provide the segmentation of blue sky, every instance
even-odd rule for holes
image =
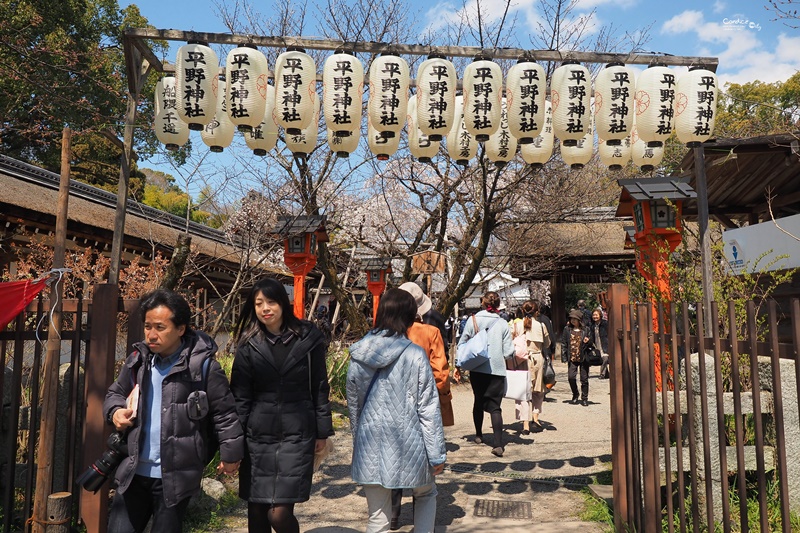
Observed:
[[[649,41],[643,51],[686,56],[710,56],[719,58],[718,74],[723,85],[728,82],[743,83],[756,80],[764,82],[784,81],[800,69],[800,30],[791,28],[779,20],[773,20],[776,15],[765,8],[767,0],[720,0],[714,1],[664,0],[579,0],[575,13],[587,13],[595,9],[595,27],[611,24],[620,32],[634,32],[652,24]],[[217,5],[227,0],[139,0],[135,2],[153,26],[162,29],[175,29],[225,33],[226,29],[217,15]],[[413,9],[417,11],[409,19],[418,20],[420,34],[427,27],[434,27],[456,14],[464,0],[411,0]],[[538,0],[512,0],[521,42],[528,43],[527,36],[536,23]],[[505,0],[479,0],[496,19],[502,16]],[[183,172],[161,164],[158,155],[142,165],[176,175]],[[213,159],[227,165],[230,160],[227,149],[221,160],[216,155]],[[251,0],[256,9],[268,10],[272,3],[259,4]],[[172,58],[166,58],[174,63],[174,54],[181,43],[173,43]],[[189,190],[196,192],[197,184],[188,184]],[[238,135],[233,144],[244,145]],[[468,8],[478,0],[466,0]],[[313,0],[309,0],[309,11],[314,10]],[[196,144],[202,151],[203,146],[198,137]]]
[[[687,56],[716,56],[720,61],[718,72],[722,81],[742,83],[756,79],[767,82],[784,80],[800,69],[800,30],[790,28],[780,21],[774,21],[775,14],[765,9],[766,0],[719,0],[712,2],[681,0],[579,0],[577,12],[596,10],[596,22],[597,26],[613,23],[618,29],[634,31],[652,23],[651,39],[645,50]],[[218,32],[226,31],[216,14],[215,4],[224,0],[140,0],[136,2],[145,17],[157,28]],[[435,25],[444,20],[448,13],[453,14],[462,4],[461,0],[443,0],[433,3],[429,0],[412,0],[412,4],[421,14],[420,30],[427,25]],[[537,0],[514,0],[513,7],[522,26],[535,24]],[[504,0],[482,0],[482,5],[496,10],[495,16],[501,16]]]

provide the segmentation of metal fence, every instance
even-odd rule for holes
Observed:
[[[798,411],[800,380],[800,301],[793,299],[788,310],[781,311],[775,301],[715,304],[707,311],[702,306],[629,304],[626,286],[614,286],[609,290],[611,351],[612,439],[615,524],[616,531],[743,531],[798,531],[800,508],[800,415]],[[711,312],[712,331],[704,331],[704,312]]]

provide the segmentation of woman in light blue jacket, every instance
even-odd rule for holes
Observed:
[[[391,489],[412,488],[414,497],[414,532],[419,533],[432,533],[434,529],[437,493],[433,477],[443,471],[446,455],[445,442],[438,395],[432,370],[425,351],[407,339],[406,332],[415,319],[417,307],[413,297],[406,291],[391,289],[382,296],[376,315],[375,328],[351,347],[347,381],[347,396],[353,440],[352,475],[354,481],[364,486],[369,514],[367,533],[385,532],[389,530],[391,510]]]
[[[484,442],[482,429],[485,412],[489,413],[493,430],[492,454],[501,458],[504,452],[501,402],[505,392],[506,360],[515,355],[511,332],[507,322],[497,314],[501,302],[498,294],[492,290],[484,294],[481,302],[484,309],[474,315],[478,330],[488,329],[488,349],[490,360],[470,371],[470,382],[472,386],[474,398],[473,411],[473,419],[476,432],[475,443],[480,444]],[[473,320],[469,317],[459,341],[459,346],[465,343],[477,333]]]

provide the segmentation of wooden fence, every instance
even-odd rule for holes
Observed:
[[[72,517],[76,519],[82,515],[88,531],[104,530],[105,510],[107,506],[108,484],[96,495],[80,490],[75,484],[75,479],[104,452],[110,428],[104,423],[101,407],[105,391],[113,378],[116,356],[126,352],[132,341],[143,338],[141,319],[130,320],[126,340],[118,343],[118,324],[125,324],[138,307],[138,300],[119,300],[116,286],[97,285],[92,302],[81,298],[63,300],[58,411],[47,416],[56,416],[57,425],[53,455],[55,465],[51,492],[64,491],[82,495],[73,499]],[[41,296],[23,311],[0,335],[0,356],[4,373],[0,386],[2,402],[2,422],[0,426],[0,499],[2,510],[2,529],[4,533],[24,530],[26,520],[32,516],[38,446],[38,434],[41,412],[34,407],[41,404],[42,363],[48,334],[49,300]]]
[[[761,303],[760,310],[753,301],[737,308],[735,302],[715,303],[706,311],[702,306],[629,304],[626,286],[614,285],[609,292],[610,305],[609,328],[611,350],[612,440],[615,522],[616,531],[777,531],[790,532],[800,513],[800,415],[798,411],[800,383],[800,301],[793,300],[789,309],[780,310],[775,300]],[[710,312],[715,331],[703,332],[704,312]],[[778,331],[785,332],[790,342],[782,342]]]

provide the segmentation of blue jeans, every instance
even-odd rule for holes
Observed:
[[[392,490],[379,485],[362,485],[367,499],[369,517],[365,533],[380,533],[389,531],[390,518],[392,505]],[[436,500],[437,492],[435,483],[424,486],[413,488],[412,492],[414,499],[414,533],[433,533],[436,513]]]
[[[116,493],[112,502],[109,515],[108,533],[143,533],[151,517],[153,518],[152,533],[181,533],[183,520],[185,516],[190,498],[186,498],[173,507],[168,507],[164,501],[162,480],[158,478],[150,478],[136,475],[127,490],[123,493]]]

